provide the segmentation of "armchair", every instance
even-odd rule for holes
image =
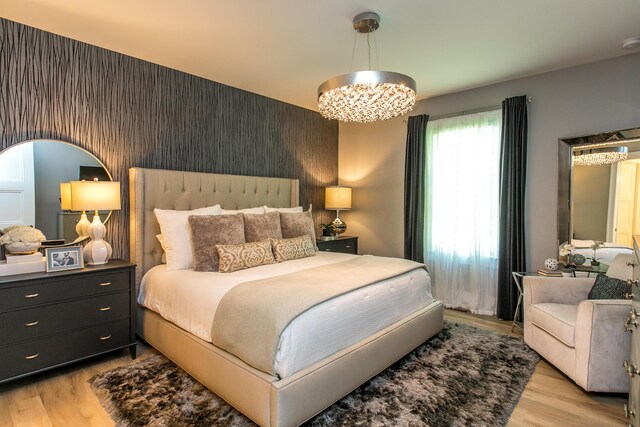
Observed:
[[[530,347],[576,382],[581,387],[587,391],[604,392],[629,392],[629,377],[622,367],[624,360],[629,357],[631,337],[624,330],[624,324],[631,308],[631,300],[587,300],[595,278],[565,278],[528,276],[523,279],[524,305],[524,340]],[[620,254],[615,257],[607,273],[609,277],[626,280],[632,278],[633,267],[626,264],[633,261],[633,254]]]

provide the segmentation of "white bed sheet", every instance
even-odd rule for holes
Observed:
[[[426,271],[419,269],[351,292],[314,307],[296,318],[283,332],[277,351],[274,369],[282,379],[374,333],[433,302],[430,279]],[[252,280],[284,274],[347,260],[356,256],[348,254],[319,252],[314,257],[263,266],[231,273],[206,273],[189,270],[167,271],[165,265],[157,265],[143,277],[138,294],[138,303],[205,341],[211,342],[211,331],[216,309],[224,294],[236,285]]]

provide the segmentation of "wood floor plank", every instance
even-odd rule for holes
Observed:
[[[26,399],[16,398],[9,402],[9,407],[12,423],[15,426],[46,427],[50,427],[54,425],[51,421],[45,408],[39,396],[33,396]]]
[[[8,384],[0,385],[0,426],[25,427],[59,425],[98,426],[113,426],[113,422],[105,411],[92,391],[88,381],[93,375],[131,362],[128,351],[121,351],[75,364],[65,368],[16,381]],[[627,426],[622,409],[627,395],[619,395],[586,393],[572,381],[542,358],[537,366],[510,418],[508,425],[512,427],[531,426],[549,427],[594,426]],[[501,321],[492,316],[477,316],[463,311],[445,310],[445,319],[522,338],[522,331],[518,329],[511,333],[511,322]],[[139,342],[138,353],[142,358],[157,351]]]

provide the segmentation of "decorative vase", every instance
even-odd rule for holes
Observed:
[[[35,253],[41,246],[41,242],[33,242],[29,243],[21,242],[15,242],[13,243],[9,243],[4,246],[6,251],[11,254],[16,255],[23,255]]]
[[[582,255],[580,254],[572,254],[571,257],[572,262],[576,265],[582,265],[586,262],[586,258]]]
[[[591,261],[591,268],[594,270],[599,270],[600,264],[600,262],[598,261]]]

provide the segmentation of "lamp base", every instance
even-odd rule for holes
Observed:
[[[91,240],[83,249],[83,253],[85,264],[90,265],[99,265],[106,264],[111,257],[112,253],[112,248],[106,241],[102,240]]]
[[[346,231],[347,227],[346,223],[342,221],[339,217],[336,217],[331,224],[333,230],[335,234],[340,235],[341,235]]]
[[[103,225],[96,210],[93,221],[88,229],[88,233],[91,240],[83,249],[83,256],[86,265],[97,265],[106,264],[112,255],[112,249],[108,242],[102,239],[106,231],[105,225]]]

